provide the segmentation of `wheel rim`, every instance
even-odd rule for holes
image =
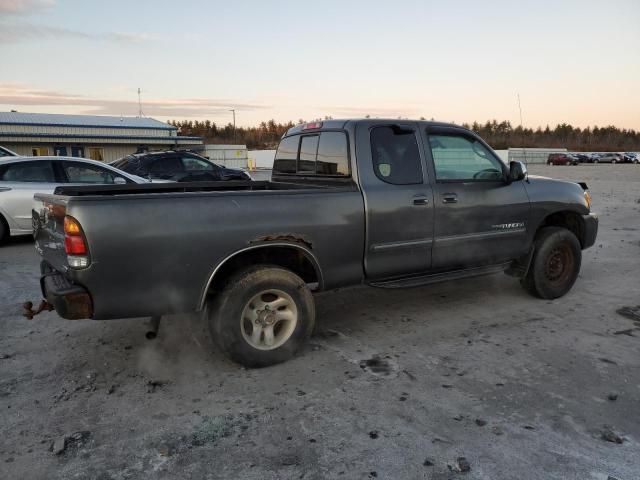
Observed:
[[[570,277],[573,271],[574,265],[574,257],[569,245],[558,245],[549,254],[545,267],[545,278],[554,286],[559,286],[564,284]]]
[[[298,313],[296,305],[291,296],[282,290],[270,289],[261,292],[256,295],[245,305],[240,319],[242,335],[249,345],[260,350],[273,350],[283,345],[292,336],[298,321]]]

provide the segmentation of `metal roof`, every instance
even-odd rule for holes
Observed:
[[[0,124],[43,126],[82,127],[109,128],[150,129],[175,130],[176,128],[166,123],[151,118],[141,117],[131,117],[87,115],[48,114],[16,112],[0,112]]]

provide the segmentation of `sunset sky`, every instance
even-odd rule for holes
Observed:
[[[331,116],[335,118],[371,116],[429,118],[460,123],[498,118],[520,124],[517,97],[520,93],[524,125],[533,127],[565,122],[582,127],[612,125],[640,130],[640,0],[567,0],[519,2],[510,0],[401,1],[190,1],[0,0],[0,111],[101,114],[134,116],[138,113],[137,88],[141,88],[144,115],[160,119],[210,119],[220,124],[232,121],[229,109],[236,108],[238,125],[252,125],[271,118],[281,121]]]

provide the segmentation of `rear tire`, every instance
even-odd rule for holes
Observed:
[[[547,163],[549,166],[553,166],[554,165],[552,161],[548,161],[548,163]]]
[[[210,304],[209,325],[213,340],[223,353],[236,362],[251,368],[263,367],[283,362],[291,358],[311,335],[315,322],[315,307],[313,297],[310,290],[302,279],[294,273],[281,267],[266,265],[258,265],[242,270],[230,278],[226,285]]]
[[[575,282],[579,273],[581,264],[581,246],[576,236],[566,228],[558,227],[544,227],[538,233],[534,245],[534,254],[527,274],[521,281],[522,286],[532,295],[545,299],[555,299],[563,296],[571,289]]]

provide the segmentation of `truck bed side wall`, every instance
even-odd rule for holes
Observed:
[[[356,189],[343,188],[316,192],[236,192],[170,195],[148,198],[132,197],[80,198],[69,201],[67,212],[79,220],[86,234],[92,260],[90,268],[69,273],[78,284],[89,286],[94,299],[94,319],[100,319],[157,315],[197,310],[205,287],[215,267],[234,252],[261,242],[265,237],[290,236],[304,238],[321,267],[326,282],[323,288],[333,288],[361,282],[364,238],[364,207],[360,192]],[[120,269],[112,269],[111,265],[121,265]]]

